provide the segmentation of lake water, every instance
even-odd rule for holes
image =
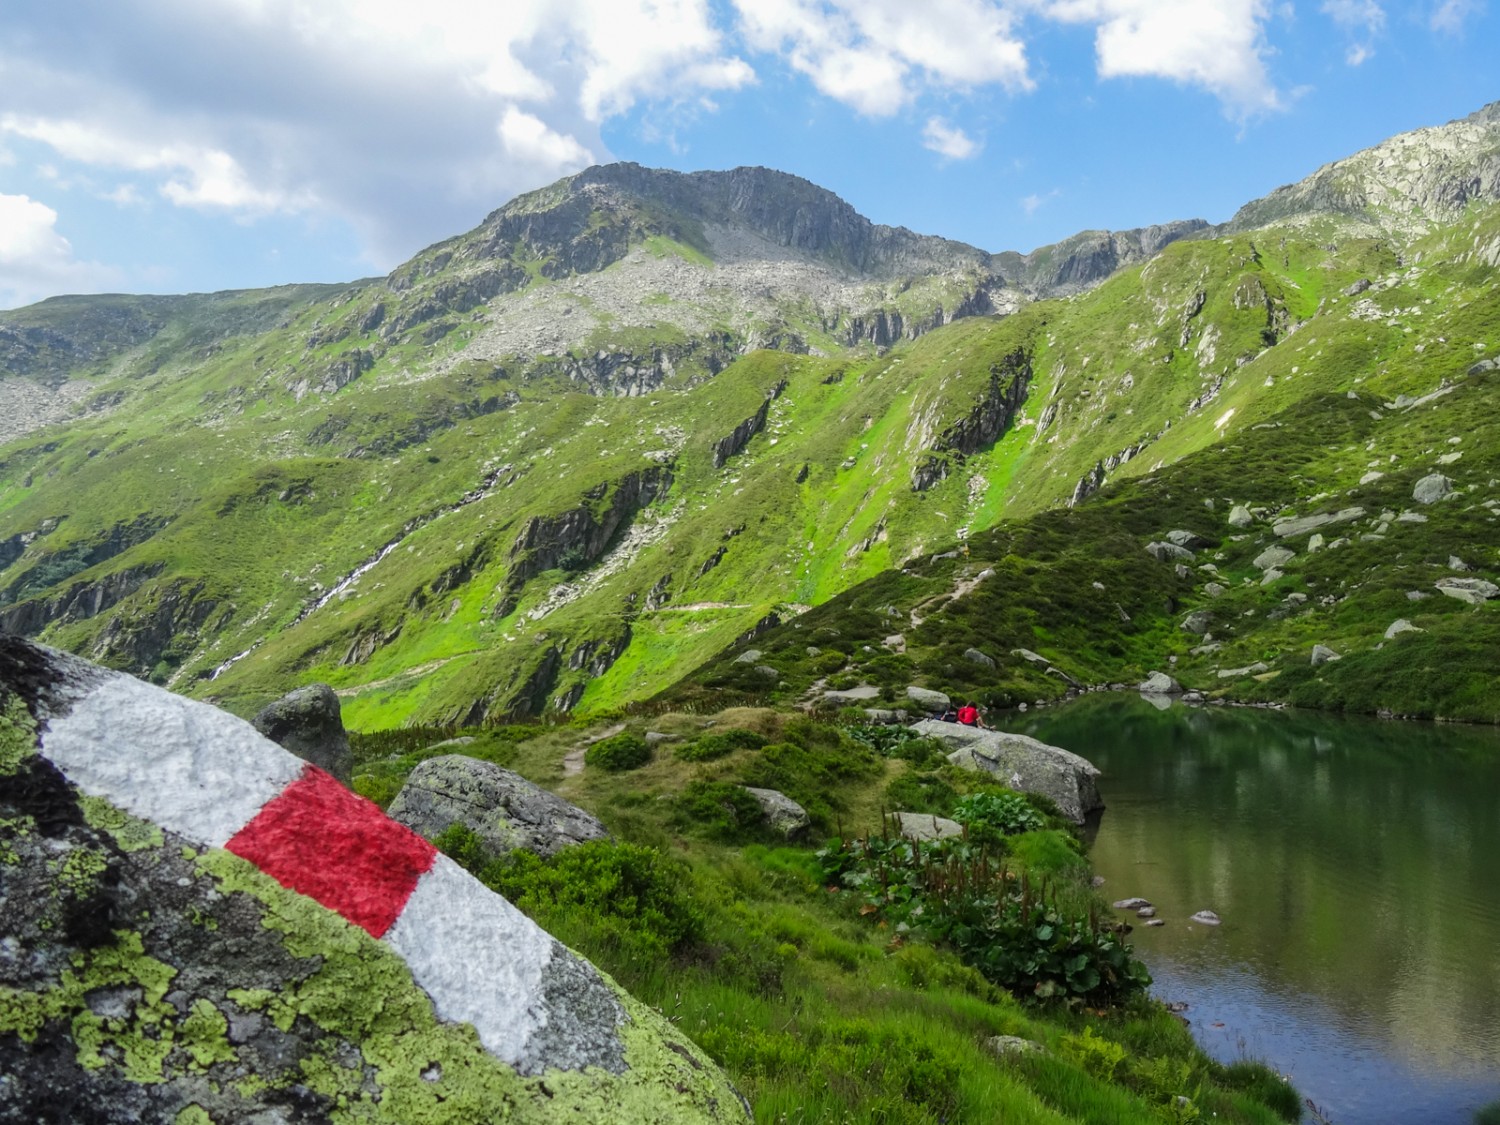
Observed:
[[[1470,1125],[1475,1109],[1500,1098],[1500,730],[1345,718],[1308,713],[1175,705],[1163,711],[1143,699],[1109,694],[1019,717],[1005,725],[1081,754],[1099,766],[1106,809],[1090,856],[1110,901],[1138,895],[1151,901],[1167,924],[1152,929],[1137,921],[1131,940],[1155,977],[1154,994],[1190,1005],[1185,1013],[1204,1048],[1219,1059],[1260,1058],[1285,1073],[1337,1125],[1388,1123]],[[1219,928],[1190,924],[1189,915],[1207,908],[1222,917]]]

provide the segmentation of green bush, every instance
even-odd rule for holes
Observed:
[[[952,818],[968,827],[971,839],[977,842],[996,842],[1004,837],[1046,828],[1048,822],[1018,793],[982,792],[966,796],[958,800],[954,807]]]
[[[453,822],[433,840],[433,844],[442,852],[471,872],[478,873],[493,857],[489,855],[477,833],[461,822]]]
[[[958,794],[952,786],[937,773],[922,773],[908,772],[892,780],[885,790],[885,801],[890,810],[926,813],[947,817],[958,799]]]
[[[703,938],[705,919],[692,891],[691,869],[653,848],[609,841],[594,841],[566,849],[547,861],[530,852],[517,851],[487,864],[480,873],[481,881],[510,900],[545,927],[583,928],[616,946],[624,956],[658,959],[683,951]]]
[[[587,765],[614,772],[636,769],[646,764],[652,757],[651,748],[644,738],[628,732],[623,732],[593,744],[585,753],[584,760]]]
[[[715,760],[741,749],[760,749],[768,743],[766,738],[752,731],[738,728],[707,734],[693,742],[677,748],[675,754],[680,760],[696,762]]]
[[[689,783],[677,799],[676,806],[680,818],[713,838],[728,842],[742,841],[753,837],[765,823],[764,811],[755,799],[743,786],[727,782],[698,779]]]

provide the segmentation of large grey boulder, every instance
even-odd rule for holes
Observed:
[[[1243,529],[1249,527],[1254,521],[1254,517],[1246,505],[1234,505],[1227,518],[1227,524],[1237,529]]]
[[[1195,557],[1193,551],[1173,543],[1152,541],[1148,543],[1145,548],[1148,553],[1159,562],[1192,562]]]
[[[919,709],[931,712],[942,712],[947,710],[952,706],[950,698],[942,692],[913,685],[907,688],[907,696]]]
[[[1263,571],[1267,571],[1278,568],[1295,557],[1295,552],[1283,547],[1273,546],[1265,549],[1254,559],[1252,565]]]
[[[341,706],[337,695],[329,685],[319,683],[296,689],[261,710],[252,720],[252,725],[262,734],[299,757],[326,771],[348,786],[352,777],[353,757],[341,716]]]
[[[931,841],[962,835],[964,830],[961,824],[950,819],[924,813],[904,812],[895,812],[890,818],[899,836],[918,841]]]
[[[1172,677],[1159,671],[1153,671],[1138,687],[1139,692],[1146,694],[1164,695],[1179,694],[1184,690],[1181,684]]]
[[[1356,506],[1329,513],[1277,520],[1273,524],[1273,531],[1278,537],[1285,538],[1300,536],[1324,527],[1352,521],[1361,517],[1366,513],[1364,508]]]
[[[811,820],[805,809],[799,804],[779,791],[761,788],[745,787],[747,791],[759,804],[771,829],[788,840],[797,840],[804,836],[811,827]]]
[[[1212,545],[1210,540],[1194,532],[1180,529],[1175,529],[1168,532],[1164,538],[1168,542],[1177,546],[1195,551],[1203,549]]]
[[[1204,609],[1189,612],[1183,619],[1180,626],[1183,630],[1199,636],[1205,635],[1211,626],[1213,616],[1211,611]]]
[[[1104,807],[1096,786],[1100,771],[1085,759],[1066,750],[1023,735],[975,728],[928,719],[910,728],[923,736],[937,739],[954,750],[947,756],[951,764],[989,774],[1015,790],[1045,795],[1055,803],[1064,816],[1081,825],[1089,812]]]
[[[1430,504],[1442,500],[1453,492],[1452,481],[1441,473],[1433,473],[1420,479],[1413,488],[1413,499],[1419,503]]]
[[[1487,600],[1500,594],[1500,586],[1483,579],[1450,577],[1438,580],[1435,585],[1439,592],[1472,605],[1482,605]]]
[[[565,848],[592,840],[611,838],[602,824],[593,816],[509,770],[481,760],[460,755],[445,755],[424,760],[414,769],[388,809],[391,818],[433,841],[455,823],[463,824],[474,832],[492,857],[523,849],[548,858]]]
[[[1397,619],[1384,631],[1384,639],[1388,640],[1406,632],[1424,632],[1406,619]]]
[[[11,1020],[0,1034],[0,1122],[83,1121],[106,1125],[147,1122],[500,1121],[535,1124],[656,1120],[708,1125],[748,1122],[747,1109],[721,1071],[687,1037],[418,837],[232,715],[14,637],[0,636],[0,816],[5,827],[4,906],[0,910],[0,992]]]
[[[1329,647],[1321,644],[1315,644],[1311,652],[1310,662],[1313,667],[1317,667],[1327,663],[1341,660],[1341,655]]]

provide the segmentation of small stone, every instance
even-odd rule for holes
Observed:
[[[750,649],[735,658],[734,663],[739,664],[753,664],[761,660],[763,655],[762,650]]]
[[[1422,478],[1416,484],[1413,491],[1413,499],[1419,503],[1430,504],[1441,500],[1453,493],[1453,482],[1443,474],[1434,473]]]
[[[1388,640],[1402,633],[1409,632],[1421,632],[1424,631],[1414,626],[1411,622],[1406,619],[1398,619],[1387,628],[1384,633],[1384,638]]]
[[[1132,897],[1120,900],[1111,903],[1113,908],[1119,910],[1131,910],[1138,911],[1144,908],[1148,908],[1153,905],[1150,901],[1139,897]]]
[[[1141,918],[1151,918],[1155,917],[1156,911],[1153,905],[1139,908],[1136,912],[1137,916]]]
[[[1165,920],[1160,918],[1151,918],[1144,924],[1150,927],[1157,927],[1165,925]]]
[[[1043,1047],[1036,1042],[1015,1036],[1002,1035],[989,1037],[985,1042],[987,1049],[997,1056],[1002,1057],[1039,1053],[1043,1052]]]
[[[1227,522],[1230,526],[1240,529],[1248,527],[1254,522],[1254,517],[1248,508],[1243,505],[1234,505],[1227,518]]]
[[[1217,926],[1221,924],[1221,920],[1217,914],[1208,910],[1202,910],[1192,915],[1190,921],[1209,926]]]
[[[1181,694],[1184,688],[1175,678],[1158,671],[1153,671],[1144,682],[1137,687],[1142,694]]]
[[[1327,663],[1340,660],[1342,656],[1330,648],[1321,644],[1317,644],[1312,648],[1311,659],[1312,666],[1317,667]]]
[[[1295,552],[1279,546],[1272,546],[1261,552],[1253,561],[1252,565],[1263,571],[1268,571],[1279,567],[1295,557]]]

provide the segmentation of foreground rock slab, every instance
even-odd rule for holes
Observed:
[[[595,840],[610,838],[607,830],[595,817],[511,771],[488,762],[456,754],[430,758],[417,765],[388,809],[390,817],[429,840],[435,840],[455,822],[467,826],[478,836],[487,852],[496,857],[522,849],[548,858],[567,847]]]
[[[747,1108],[722,1074],[690,1041],[412,832],[231,715],[11,636],[0,636],[0,824],[5,902],[0,918],[0,1120],[97,1122],[598,1121],[745,1122]]]
[[[1068,751],[1027,736],[974,728],[927,719],[910,728],[923,736],[936,739],[953,748],[947,759],[955,765],[984,772],[1016,790],[1040,794],[1052,800],[1064,816],[1081,825],[1089,813],[1104,806],[1097,789],[1099,770],[1085,759]]]

